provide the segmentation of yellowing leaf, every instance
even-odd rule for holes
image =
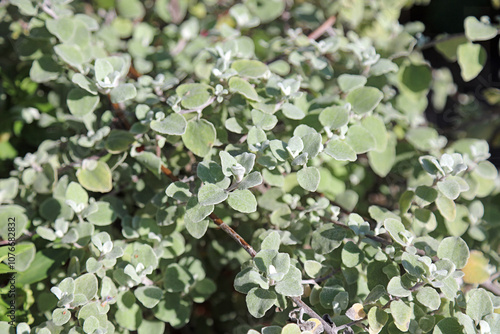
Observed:
[[[485,282],[489,279],[489,274],[487,270],[487,266],[489,262],[482,252],[475,250],[470,251],[470,256],[465,266],[462,270],[464,273],[463,282],[471,284],[480,284]]]

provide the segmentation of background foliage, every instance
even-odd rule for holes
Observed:
[[[498,62],[498,19],[470,12],[457,34],[427,37],[424,23],[412,21],[408,11],[413,5],[427,5],[427,1],[388,0],[294,1],[136,0],[50,1],[13,0],[0,2],[2,122],[0,126],[0,243],[8,246],[8,217],[16,217],[17,333],[293,333],[500,333],[500,288],[498,284],[500,179],[488,146],[497,146],[500,94],[493,70]],[[0,300],[1,332],[15,332],[7,316],[9,302],[7,285]],[[6,285],[10,276],[7,247],[1,247],[0,270]],[[440,130],[427,120],[437,120]]]

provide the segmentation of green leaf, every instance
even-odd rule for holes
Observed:
[[[353,111],[357,114],[363,114],[368,112],[374,110],[383,98],[383,93],[376,88],[372,87],[362,87],[354,90],[350,92],[347,96],[346,100],[351,104]]]
[[[272,0],[261,2],[257,0],[250,0],[245,2],[246,7],[247,6],[251,13],[255,15],[260,19],[261,23],[267,23],[272,21],[279,17],[283,12],[285,8],[285,3],[280,0]]]
[[[371,133],[371,132],[361,125],[356,124],[349,127],[346,137],[346,143],[358,154],[365,153],[372,150],[376,148],[376,143],[375,139]]]
[[[198,303],[202,303],[206,301],[217,289],[217,287],[214,281],[208,278],[204,278],[204,279],[196,281],[193,288],[191,289],[190,294],[192,297],[194,302]]]
[[[434,334],[451,334],[462,333],[463,328],[456,318],[446,318],[439,321],[434,328],[433,333]]]
[[[280,246],[281,240],[279,233],[276,231],[271,231],[264,239],[261,244],[261,250],[269,249],[272,250],[278,251]]]
[[[276,295],[274,292],[255,287],[249,291],[246,297],[246,302],[249,312],[253,317],[258,318],[262,318],[269,309],[273,306],[277,299]]]
[[[132,156],[156,176],[160,179],[160,175],[161,167],[162,163],[161,158],[152,152],[146,152],[137,153],[133,153]],[[131,151],[135,152],[135,150]]]
[[[116,154],[128,150],[129,146],[136,140],[133,134],[127,131],[121,130],[112,130],[108,136],[106,140],[105,145],[106,149],[111,153]]]
[[[346,267],[351,268],[356,266],[362,262],[364,258],[364,254],[362,250],[360,250],[358,246],[351,241],[348,241],[344,246],[341,254],[342,262]]]
[[[395,301],[391,302],[390,307],[391,313],[395,324],[398,329],[405,332],[408,331],[412,314],[412,308],[404,302],[400,300]]]
[[[134,292],[135,297],[147,308],[152,308],[159,303],[163,296],[163,290],[155,286],[142,286],[137,288]]]
[[[182,135],[182,139],[186,148],[193,152],[196,156],[202,157],[206,156],[210,151],[215,142],[216,138],[216,131],[214,125],[208,121],[204,119],[198,120],[193,120],[187,123],[186,132]]]
[[[144,319],[143,319],[137,330],[139,334],[161,333],[165,333],[165,323],[161,321],[151,321]]]
[[[386,149],[388,140],[388,136],[385,125],[383,121],[380,117],[376,116],[368,116],[363,119],[361,123],[364,128],[370,132],[373,137],[375,141],[375,151],[382,152]]]
[[[256,91],[252,85],[243,79],[242,79],[238,77],[231,77],[229,81],[229,86],[230,92],[234,93],[238,93],[250,100],[256,101],[260,100],[260,99]]]
[[[404,226],[399,219],[389,218],[384,221],[384,226],[391,236],[396,242],[402,245],[406,245],[406,242],[402,239],[401,234],[402,232],[406,231],[405,227]]]
[[[466,264],[470,255],[469,250],[467,244],[464,240],[459,237],[447,237],[442,240],[439,245],[437,252],[438,257],[441,259],[449,259],[455,264],[457,269],[463,268]]]
[[[338,82],[340,89],[344,92],[349,92],[355,89],[362,87],[366,84],[367,80],[367,78],[363,76],[359,75],[343,74],[338,77]]]
[[[475,78],[482,70],[486,62],[487,55],[484,47],[478,44],[466,43],[458,46],[457,51],[457,55],[458,63],[460,66],[461,71],[461,75],[464,81],[468,82]]]
[[[68,309],[64,308],[56,308],[52,313],[52,320],[56,326],[61,326],[65,324],[69,321],[71,317],[71,313]]]
[[[459,183],[455,180],[451,178],[447,178],[437,183],[437,186],[441,193],[449,199],[451,200],[455,200],[460,194],[460,187]]]
[[[326,254],[337,248],[341,245],[343,240],[345,236],[345,231],[343,228],[333,225],[335,224],[327,223],[312,233],[311,246],[316,253],[322,254]]]
[[[332,106],[334,107],[329,107],[322,110],[319,116],[319,120],[322,126],[327,127],[331,129],[338,129],[345,125],[347,125],[349,120],[349,109],[345,106]]]
[[[439,211],[444,218],[450,221],[451,221],[455,220],[456,214],[456,207],[454,201],[446,197],[442,196],[438,196],[436,200],[436,205]]]
[[[97,87],[94,82],[82,74],[80,73],[75,73],[72,78],[72,82],[76,84],[82,89],[94,95],[97,95],[98,91],[97,92]]]
[[[180,114],[172,113],[164,119],[160,121],[155,120],[151,121],[150,125],[151,129],[162,134],[171,135],[182,135],[185,133],[187,126],[187,122],[185,118]]]
[[[167,196],[183,202],[188,202],[191,197],[192,197],[192,193],[190,192],[188,184],[180,181],[177,181],[170,184],[165,191]]]
[[[290,103],[284,103],[282,107],[282,111],[284,116],[290,119],[297,120],[303,119],[306,115],[304,111],[300,108]]]
[[[213,184],[204,184],[199,190],[198,195],[198,199],[199,203],[203,206],[212,205],[218,204],[224,201],[228,198],[228,192],[223,189]]]
[[[238,185],[238,189],[246,189],[254,187],[263,183],[262,175],[258,172],[256,171],[247,175]]]
[[[67,102],[68,108],[73,115],[80,117],[82,117],[94,111],[99,103],[99,96],[95,96],[80,88],[73,88],[69,93],[67,98]]]
[[[97,293],[98,287],[98,283],[97,279],[95,275],[90,273],[87,273],[77,278],[74,282],[75,288],[74,292],[75,296],[79,294],[84,295],[87,301],[92,300]]]
[[[498,30],[494,27],[489,24],[484,23],[480,21],[476,18],[472,16],[468,16],[464,21],[465,34],[467,38],[471,41],[484,41],[489,40],[493,38],[498,34]]]
[[[68,186],[66,190],[66,195],[65,193],[66,200],[70,200],[76,203],[77,204],[83,204],[87,205],[88,203],[89,198],[88,193],[84,190],[82,186],[76,182],[71,182]]]
[[[68,258],[69,250],[48,248],[49,249],[43,249],[37,252],[34,259],[28,269],[21,273],[17,275],[16,283],[23,285],[27,284],[31,284],[42,280],[48,277],[48,273],[58,269]]]
[[[300,296],[305,292],[301,283],[302,277],[301,271],[295,267],[291,266],[286,274],[281,281],[278,282],[275,287],[276,291],[277,292],[283,295],[291,297],[295,296],[296,297]]]
[[[254,79],[263,77],[267,73],[268,69],[267,65],[259,61],[255,60],[249,60],[244,59],[240,60],[236,60],[232,63],[231,68],[237,71],[239,75],[243,77],[254,78]]]
[[[415,193],[415,200],[416,202],[419,206],[423,207],[427,206],[432,203],[437,199],[438,195],[438,193],[436,189],[426,186],[420,186],[416,188]]]
[[[478,323],[484,316],[493,313],[493,304],[489,295],[484,289],[474,289],[469,292],[468,295],[466,314]]]
[[[316,278],[319,275],[322,268],[322,267],[321,263],[313,260],[308,260],[304,262],[304,268],[305,272],[308,276],[312,278]]]
[[[356,161],[357,157],[356,153],[351,146],[344,141],[340,140],[330,140],[326,146],[324,152],[335,159],[339,161]]]
[[[318,188],[320,181],[320,175],[319,170],[315,167],[308,167],[306,166],[297,172],[297,180],[300,186],[306,190],[313,192]]]
[[[79,68],[84,61],[81,49],[77,45],[67,44],[59,44],[54,47],[54,50],[58,56],[62,58],[62,60],[72,66]]]
[[[137,91],[134,85],[130,83],[123,83],[112,89],[110,93],[111,101],[113,103],[119,103],[127,101],[132,99],[136,97],[137,93]]]
[[[240,190],[238,189],[229,194],[228,204],[235,210],[244,213],[251,213],[256,211],[257,207],[257,202],[255,197],[252,192],[247,189]]]
[[[38,59],[34,60],[30,70],[30,78],[35,82],[39,83],[43,83],[57,79],[62,68],[49,56],[45,55]]]
[[[184,108],[189,109],[201,109],[208,104],[214,92],[212,87],[208,85],[199,83],[190,83],[181,85],[176,89],[176,93],[181,99],[181,103]]]
[[[203,220],[199,222],[193,222],[186,217],[185,217],[184,221],[186,228],[190,235],[194,237],[195,239],[199,239],[203,237],[205,234],[207,230],[209,224],[209,220]]]
[[[169,323],[175,328],[179,328],[183,326],[188,323],[191,313],[191,303],[186,300],[181,298],[180,293],[167,293],[160,303],[153,308],[153,313],[156,318],[165,322]]]
[[[370,333],[376,334],[380,332],[387,322],[389,317],[387,313],[379,308],[375,306],[374,305],[369,311],[367,316],[370,329]]]
[[[404,90],[410,93],[415,94],[419,94],[427,92],[429,90],[432,80],[432,75],[431,70],[429,66],[424,64],[409,64],[401,68],[399,74],[399,80],[401,85]]]
[[[411,291],[407,290],[402,284],[400,276],[395,276],[391,278],[387,287],[387,292],[391,295],[397,297],[407,297],[411,295]]]
[[[466,37],[461,35],[453,38],[449,38],[449,35],[439,35],[434,38],[437,40],[444,40],[435,45],[436,50],[444,56],[448,61],[453,62],[457,61],[457,48],[468,41]]]
[[[281,331],[280,334],[301,334],[302,332],[299,326],[295,324],[291,323],[284,326]]]
[[[247,294],[251,289],[259,287],[263,289],[269,289],[268,280],[264,277],[258,272],[254,269],[250,267],[247,267],[237,274],[234,281],[234,286],[236,291]]]
[[[434,288],[428,287],[422,287],[422,288],[418,290],[418,292],[416,296],[417,300],[422,304],[432,310],[436,310],[440,308],[441,302],[441,298],[440,300],[439,294]]]
[[[186,211],[186,215],[189,220],[195,223],[199,222],[206,218],[207,217],[213,212],[215,206],[211,205],[203,206],[198,202],[198,198],[194,197],[191,197],[188,202],[187,204]]]
[[[165,273],[164,280],[166,283],[164,287],[167,292],[179,292],[188,291],[189,287],[195,282],[191,274],[182,266],[176,263],[172,263],[165,269]]]
[[[79,182],[86,190],[97,192],[104,193],[108,192],[112,190],[112,177],[111,172],[107,164],[101,161],[86,161],[89,163],[84,162],[81,168],[77,171],[76,175]]]
[[[372,169],[378,176],[382,177],[386,177],[389,173],[394,165],[396,161],[396,148],[397,140],[394,135],[390,135],[386,146],[384,150],[380,152],[375,151],[371,151],[367,152],[369,164]]]

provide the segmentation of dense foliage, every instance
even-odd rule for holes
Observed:
[[[108,0],[82,1],[60,0],[12,0],[0,2],[2,99],[0,205],[0,272],[2,276],[0,333],[22,333],[264,333],[423,333],[446,334],[500,334],[500,287],[497,282],[500,259],[500,177],[490,158],[488,141],[478,138],[447,138],[426,121],[425,109],[442,110],[453,94],[455,111],[474,110],[482,116],[500,103],[500,90],[490,87],[473,94],[459,93],[448,68],[431,68],[421,51],[432,47],[451,62],[458,62],[462,83],[474,80],[482,71],[489,55],[482,43],[497,37],[498,26],[486,17],[466,17],[463,34],[437,37],[433,42],[423,36],[425,27],[419,22],[399,23],[400,12],[414,4],[408,0],[345,0],[333,1],[249,0],[242,2],[207,0]],[[15,284],[15,325],[10,311],[12,303],[9,284]]]

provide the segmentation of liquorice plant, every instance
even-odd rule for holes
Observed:
[[[433,47],[451,62],[458,61],[463,81],[475,80],[489,56],[481,43],[496,38],[499,25],[488,18],[466,17],[463,34],[425,39],[423,24],[397,22],[402,10],[414,4],[408,0],[291,1],[139,0],[12,0],[0,2],[2,98],[2,160],[14,159],[9,173],[0,180],[0,272],[5,279],[0,306],[1,333],[260,333],[367,333],[500,334],[499,236],[500,177],[490,158],[488,141],[480,138],[446,138],[427,120],[424,113],[430,103],[438,110],[459,93],[448,68],[432,69],[421,51]],[[490,105],[477,103],[479,97],[462,93],[453,107],[459,110],[474,108],[486,115],[500,99],[500,90],[491,87],[481,91]]]

